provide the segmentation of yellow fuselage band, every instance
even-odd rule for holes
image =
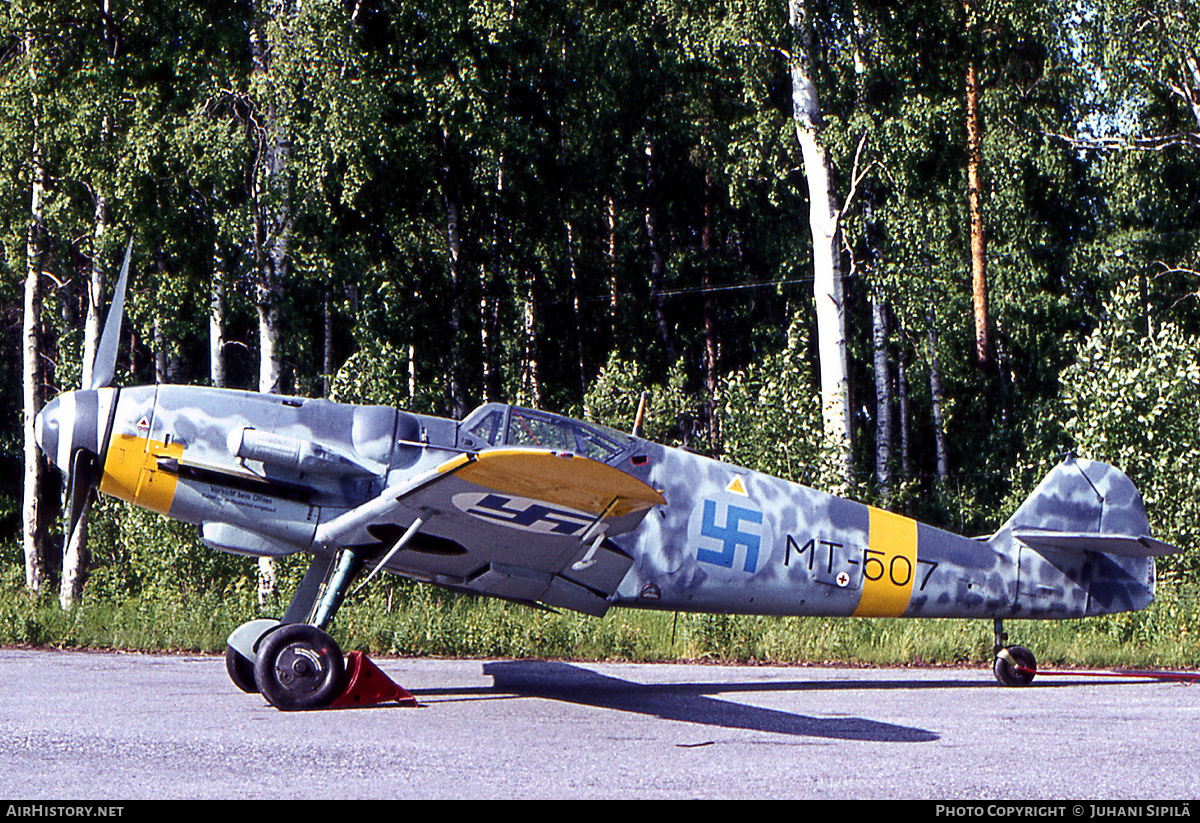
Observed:
[[[912,519],[874,508],[869,508],[869,545],[862,562],[863,585],[860,600],[853,616],[896,617],[902,615],[909,603],[917,567],[917,523]]]

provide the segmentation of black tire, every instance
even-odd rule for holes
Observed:
[[[227,645],[225,656],[226,668],[232,682],[244,693],[253,694],[259,693],[259,689],[255,680],[253,662],[244,657],[232,647]]]
[[[1013,687],[1029,685],[1034,678],[1036,671],[1036,662],[1032,652],[1020,646],[1010,646],[1005,649],[1006,655],[1002,653],[996,657],[993,668],[996,679],[1003,685]]]
[[[260,692],[271,705],[283,711],[318,709],[328,707],[340,694],[344,685],[344,658],[340,649],[332,638],[316,627],[305,624],[290,624],[273,631],[262,640],[254,667],[254,677]]]

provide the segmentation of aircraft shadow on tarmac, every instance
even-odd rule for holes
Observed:
[[[483,664],[483,673],[494,678],[492,694],[549,699],[709,726],[831,739],[883,742],[933,742],[940,736],[927,730],[855,717],[814,717],[717,699],[708,695],[713,693],[803,690],[818,684],[795,681],[745,684],[729,683],[697,683],[643,684],[624,680],[565,663],[548,661],[506,661]],[[430,696],[432,690],[414,690],[413,694]]]

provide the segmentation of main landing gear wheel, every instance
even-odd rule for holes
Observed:
[[[1025,686],[1030,684],[1034,678],[1036,671],[1036,662],[1032,652],[1020,646],[1009,646],[1001,649],[997,654],[993,668],[996,679],[1005,686]]]
[[[284,711],[326,708],[337,698],[344,686],[344,658],[340,649],[330,636],[316,627],[306,624],[292,624],[283,626],[266,636],[259,647],[254,667],[254,678],[259,690],[272,706]]]
[[[227,672],[232,682],[244,693],[256,694],[260,691],[254,678],[254,663],[259,643],[263,637],[281,625],[280,620],[261,618],[245,622],[232,632],[227,640],[225,658]]]
[[[242,692],[250,694],[258,693],[259,689],[254,678],[254,664],[231,646],[227,645],[225,656],[227,672],[231,680]]]

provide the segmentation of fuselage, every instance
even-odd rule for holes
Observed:
[[[1107,562],[1094,552],[1037,552],[1001,532],[989,540],[962,537],[908,518],[763,474],[560,416],[498,404],[485,405],[460,422],[388,408],[198,387],[164,385],[74,392],[52,401],[38,418],[41,448],[66,472],[75,449],[94,450],[102,466],[99,491],[199,527],[205,544],[246,555],[283,555],[301,551],[328,553],[338,549],[315,540],[319,527],[464,454],[515,446],[572,452],[620,470],[661,492],[666,503],[652,507],[633,529],[609,537],[614,553],[629,557],[611,580],[582,581],[613,606],[735,613],[934,617],[1074,617],[1143,607],[1153,596],[1153,563]],[[461,519],[436,517],[421,525],[421,538],[386,563],[387,571],[470,591],[484,557],[495,564],[495,546],[477,546],[465,537]],[[546,483],[507,526],[548,528],[583,536],[590,515],[572,511],[562,485]],[[363,523],[342,545],[379,546],[378,558],[410,522]],[[513,540],[505,562],[521,569],[520,540]]]

